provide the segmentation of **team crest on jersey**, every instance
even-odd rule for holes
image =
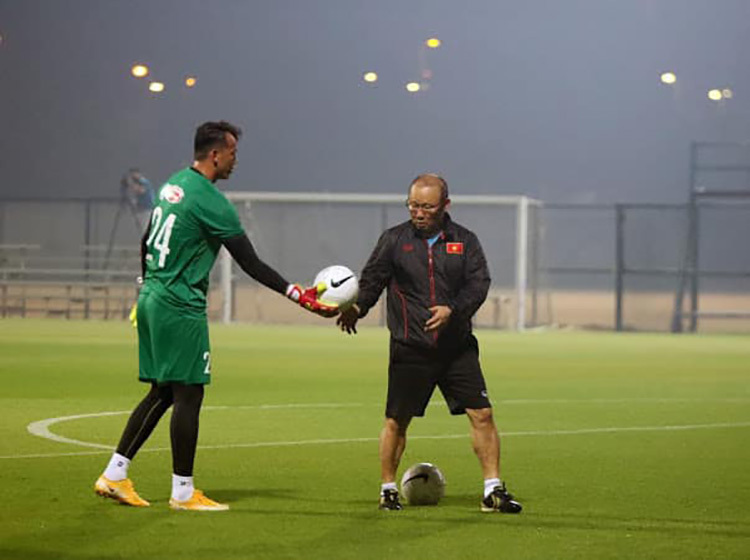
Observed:
[[[171,204],[176,204],[182,201],[184,197],[184,193],[183,189],[179,186],[170,184],[166,184],[162,189],[160,193],[160,199],[165,200]]]
[[[446,254],[452,254],[461,255],[464,251],[464,247],[462,242],[456,242],[452,243],[446,243]]]

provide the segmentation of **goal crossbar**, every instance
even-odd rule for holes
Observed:
[[[405,203],[406,199],[403,194],[383,193],[344,193],[322,192],[285,192],[251,191],[244,192],[233,191],[225,193],[227,198],[234,202],[258,201],[299,203],[310,202],[349,203],[382,204],[400,204]],[[529,204],[541,205],[541,201],[521,195],[452,195],[451,200],[457,203],[471,205],[500,205],[507,206],[520,204],[521,200],[527,200]]]

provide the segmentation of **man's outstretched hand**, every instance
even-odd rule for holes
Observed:
[[[356,304],[354,304],[342,311],[336,321],[336,323],[341,329],[349,334],[357,334],[356,325],[359,317],[360,309]]]

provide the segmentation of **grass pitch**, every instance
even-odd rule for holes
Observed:
[[[0,424],[0,559],[131,559],[350,558],[667,559],[749,558],[750,550],[750,338],[738,336],[682,336],[563,333],[516,334],[479,331],[481,359],[503,437],[503,476],[526,510],[518,516],[480,514],[481,475],[470,446],[466,418],[449,416],[438,393],[425,418],[414,420],[402,468],[419,461],[435,462],[447,476],[446,498],[436,507],[408,507],[402,512],[378,512],[379,471],[376,440],[382,421],[386,382],[387,332],[368,328],[351,339],[331,328],[237,326],[212,328],[213,384],[206,390],[195,481],[210,497],[230,503],[232,511],[202,514],[169,511],[170,471],[167,415],[130,470],[140,494],[152,502],[151,509],[132,509],[94,496],[93,483],[102,470],[126,420],[126,414],[99,415],[131,410],[146,390],[137,380],[136,332],[121,323],[5,320],[0,321],[0,360],[2,420]],[[31,423],[37,431],[66,441],[49,440],[28,432]]]

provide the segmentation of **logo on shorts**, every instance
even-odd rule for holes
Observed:
[[[480,396],[487,398],[488,396],[488,394],[486,390],[482,390],[480,394],[482,395]]]
[[[183,189],[179,186],[170,184],[166,184],[162,189],[160,195],[160,200],[165,200],[171,204],[176,204],[180,202],[184,197],[184,193]]]

